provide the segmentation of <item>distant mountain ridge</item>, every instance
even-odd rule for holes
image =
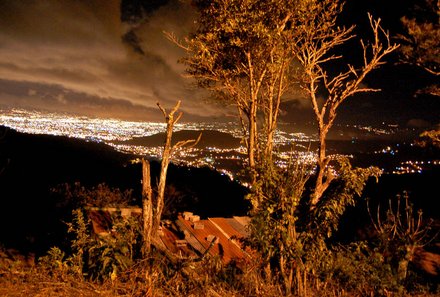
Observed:
[[[181,130],[173,132],[172,140],[172,144],[182,141],[194,139],[194,140],[198,138],[199,134],[202,133],[201,139],[200,140],[196,147],[198,148],[215,147],[224,149],[235,148],[240,147],[240,139],[233,136],[231,134],[215,130]],[[137,145],[141,146],[152,147],[162,146],[164,144],[165,136],[165,132],[149,136],[141,137],[136,137],[130,140],[124,141],[116,141],[113,143],[124,144]]]

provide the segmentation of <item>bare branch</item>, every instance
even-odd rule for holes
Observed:
[[[181,111],[176,118],[177,119],[174,119],[174,115],[177,110],[179,109],[181,102],[181,100],[179,100],[169,114],[167,114],[166,110],[161,106],[159,102],[157,102],[157,105],[162,112],[167,122],[167,124],[170,119],[173,123],[173,124],[177,122],[181,117],[183,114]]]
[[[181,102],[181,100],[178,100],[178,101],[173,109],[170,113],[170,115],[174,115],[175,112],[179,109]]]
[[[167,39],[179,47],[187,51],[189,50],[189,48],[186,44],[185,46],[182,41],[178,39],[176,35],[172,32],[163,31],[163,33]]]
[[[163,114],[166,119],[168,116],[165,109],[161,106],[159,102],[157,102],[157,105]]]
[[[183,116],[183,112],[179,112],[179,113],[175,119],[173,120],[173,124],[177,123],[181,118]]]
[[[328,159],[326,155],[326,139],[328,131],[333,125],[336,118],[338,107],[348,98],[356,93],[378,91],[377,89],[361,87],[361,83],[370,72],[384,63],[384,57],[398,48],[397,44],[391,44],[389,34],[382,28],[380,19],[374,20],[370,14],[368,15],[373,34],[372,44],[368,44],[361,40],[363,55],[363,64],[358,70],[351,64],[347,64],[347,70],[331,77],[324,69],[328,62],[338,59],[340,55],[331,54],[336,47],[355,37],[352,33],[354,26],[347,29],[335,28],[335,16],[330,13],[322,18],[326,21],[311,24],[306,32],[303,46],[297,56],[305,69],[306,79],[302,88],[308,91],[318,125],[320,144],[318,155],[318,171],[314,194],[311,200],[312,204],[318,202],[320,197],[333,179],[328,167]],[[319,106],[317,97],[318,91],[318,86],[326,90],[328,95],[323,104]]]
[[[198,137],[197,139],[186,140],[177,142],[172,148],[172,150],[178,149],[182,147],[188,148],[192,148],[196,146],[200,141],[202,136],[202,132],[201,132]]]

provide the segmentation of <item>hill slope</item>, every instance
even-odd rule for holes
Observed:
[[[49,247],[55,245],[66,228],[63,222],[67,220],[72,209],[66,209],[62,201],[57,201],[50,189],[60,184],[78,182],[87,187],[91,187],[104,182],[114,188],[133,189],[133,194],[140,206],[141,172],[140,164],[130,164],[129,160],[135,156],[119,153],[108,145],[59,136],[23,134],[7,128],[0,127],[0,210],[0,243],[23,250],[38,250],[45,251]],[[245,193],[244,188],[218,173],[207,168],[195,168],[179,167],[171,165],[168,174],[168,181],[175,198],[172,204],[173,210],[190,210],[206,216],[225,216],[233,214],[242,215],[247,211],[247,205],[243,198]],[[155,186],[160,166],[157,162],[152,162],[152,185]]]
[[[214,130],[205,130],[201,131],[193,130],[181,130],[173,133],[172,142],[174,145],[177,142],[186,140],[197,139],[200,133],[202,133],[202,137],[196,147],[201,148],[209,147],[226,148],[237,148],[240,144],[240,139],[234,137],[230,134]],[[165,138],[165,133],[160,133],[149,136],[143,137],[137,137],[130,140],[116,143],[121,143],[135,145],[140,145],[150,147],[162,146]]]

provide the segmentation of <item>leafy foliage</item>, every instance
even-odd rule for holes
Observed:
[[[113,281],[124,271],[132,265],[136,256],[139,256],[141,239],[141,233],[139,221],[132,217],[126,218],[119,217],[114,224],[112,235],[98,238],[92,244],[88,246],[87,255],[87,263],[86,270],[92,279],[104,279],[109,278]]]
[[[54,196],[58,196],[58,204],[62,204],[67,205],[71,208],[78,208],[86,206],[105,207],[122,207],[136,204],[136,198],[133,197],[133,190],[127,190],[123,191],[118,188],[113,188],[103,182],[91,188],[84,187],[79,181],[72,184],[61,184],[56,187],[51,189],[51,191]]]
[[[58,278],[64,278],[69,272],[69,266],[66,261],[66,256],[64,252],[57,247],[52,247],[47,253],[47,254],[39,259],[39,266],[43,268],[48,273]]]
[[[413,14],[401,18],[401,22],[404,28],[405,33],[397,36],[402,45],[400,49],[401,61],[404,63],[408,63],[416,66],[437,78],[440,74],[440,3],[436,0],[423,0],[421,5],[414,4]],[[417,93],[428,94],[436,97],[440,97],[440,87],[437,81],[431,84],[422,89],[417,91]]]
[[[315,234],[326,239],[330,238],[334,232],[338,230],[340,219],[348,206],[354,206],[356,203],[356,198],[360,197],[368,179],[373,177],[377,180],[381,173],[380,169],[376,167],[364,168],[353,168],[346,157],[342,157],[337,160],[339,164],[338,174],[339,178],[332,186],[314,210],[314,220],[312,223],[312,228]]]
[[[202,87],[212,87],[222,83],[224,88],[235,80],[244,79],[243,83],[247,84],[246,79],[249,75],[246,53],[250,53],[254,61],[264,63],[255,63],[254,68],[255,73],[262,73],[270,69],[269,63],[278,63],[291,48],[292,39],[288,38],[292,32],[286,26],[286,16],[294,11],[288,1],[273,0],[269,1],[235,1],[215,0],[211,1],[194,1],[200,13],[198,30],[187,41],[187,45],[190,55],[182,61],[189,66],[187,70],[190,75],[196,77]]]
[[[252,202],[257,201],[259,206],[254,212],[250,226],[251,234],[249,244],[261,253],[264,265],[268,265],[274,260],[283,262],[285,258],[290,260],[299,254],[297,252],[299,244],[296,224],[298,220],[298,214],[305,183],[307,180],[306,170],[298,164],[291,165],[290,169],[285,171],[268,164],[266,167],[261,168],[260,175],[264,175],[264,178],[260,178],[253,192],[248,197]],[[278,263],[280,269],[285,269],[284,263]]]
[[[370,248],[367,244],[363,242],[355,243],[348,246],[336,246],[325,260],[325,265],[321,265],[322,275],[336,283],[347,290],[360,296],[369,296],[374,295],[385,296],[392,292],[403,294],[404,287],[398,281],[396,277],[393,273],[392,268],[389,264],[385,262],[382,254],[375,250]]]
[[[199,12],[198,26],[194,33],[189,36],[182,42],[177,41],[170,33],[170,38],[186,50],[187,54],[181,61],[187,65],[187,74],[196,79],[199,86],[211,90],[222,103],[234,105],[237,109],[239,119],[243,129],[243,138],[247,148],[249,168],[253,180],[257,164],[263,160],[272,158],[273,138],[280,109],[280,105],[283,95],[287,93],[292,84],[287,78],[292,78],[295,71],[293,62],[297,30],[292,23],[299,11],[294,7],[299,1],[273,0],[267,1],[254,1],[242,0],[238,1],[222,0],[200,1],[192,1]],[[257,117],[261,117],[263,124],[257,124]]]
[[[405,29],[405,34],[399,36],[402,43],[402,46],[400,52],[404,61],[421,67],[432,74],[439,75],[440,73],[440,48],[439,44],[440,36],[440,3],[435,0],[425,0],[423,5],[419,5],[415,7],[413,15],[402,17],[401,22]]]
[[[286,293],[292,293],[294,288],[298,289],[301,285],[301,275],[307,275],[315,280],[323,277],[321,263],[328,263],[333,253],[326,242],[338,228],[340,220],[347,206],[354,205],[356,201],[356,197],[360,196],[367,180],[373,176],[378,177],[380,170],[376,168],[352,168],[347,158],[340,158],[339,163],[338,174],[339,178],[333,187],[314,209],[309,208],[306,187],[309,170],[303,165],[293,163],[286,169],[281,169],[273,165],[268,164],[259,171],[260,178],[249,198],[252,201],[258,200],[259,207],[254,210],[250,226],[251,235],[247,243],[261,254],[263,267],[269,267],[266,271],[267,277],[272,277],[270,273],[275,273],[274,277],[280,280]]]
[[[133,264],[135,259],[140,253],[141,233],[139,221],[133,217],[123,218],[121,216],[112,218],[114,223],[112,233],[106,236],[97,236],[91,234],[90,223],[80,208],[73,211],[73,221],[68,223],[68,232],[73,235],[71,246],[72,250],[70,255],[66,256],[59,248],[55,247],[49,251],[47,256],[41,258],[40,263],[42,267],[50,271],[54,271],[61,275],[65,275],[70,274],[80,278],[99,280],[111,279],[113,281],[125,270]]]

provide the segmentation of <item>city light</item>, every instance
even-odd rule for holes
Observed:
[[[31,111],[19,109],[0,110],[0,125],[6,126],[23,133],[57,135],[104,143],[109,145],[119,152],[141,156],[145,156],[153,158],[161,158],[163,146],[147,146],[128,144],[126,141],[136,138],[149,136],[165,132],[167,125],[163,122],[145,122],[125,121],[114,119],[93,118],[66,114]],[[235,180],[238,170],[242,168],[246,159],[246,148],[241,144],[236,147],[230,148],[223,148],[212,146],[200,148],[181,148],[173,152],[172,162],[176,164],[197,167],[207,166]],[[293,133],[278,129],[275,134],[274,143],[276,148],[275,163],[281,168],[287,168],[293,160],[308,166],[314,170],[317,159],[316,151],[309,149],[310,143],[318,141],[316,135],[307,135],[301,132]],[[175,132],[182,130],[193,130],[200,131],[213,130],[229,134],[237,138],[242,138],[242,129],[234,122],[202,123],[177,123],[174,128]],[[428,167],[440,165],[440,160],[404,160],[399,166],[384,172],[391,174],[421,173]],[[350,128],[355,128],[361,131],[366,131],[381,135],[394,133],[397,128],[396,125],[389,125],[388,130],[355,125]],[[394,147],[389,145],[379,150],[373,152],[376,154],[385,154],[394,157],[399,153],[399,143]],[[336,158],[339,156],[335,154],[328,157]],[[353,158],[352,154],[343,156]]]

